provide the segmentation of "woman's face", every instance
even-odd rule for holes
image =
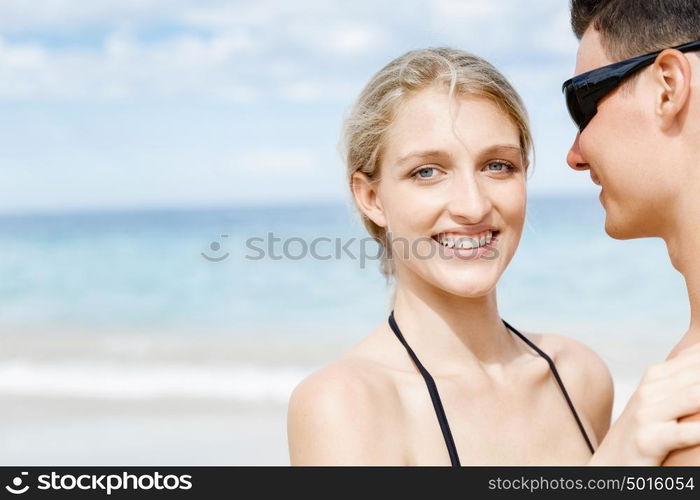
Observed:
[[[431,88],[418,93],[404,101],[387,135],[380,167],[381,176],[376,189],[377,200],[390,241],[399,281],[408,273],[452,294],[467,297],[482,296],[491,292],[514,254],[520,239],[524,222],[526,203],[526,166],[520,145],[518,129],[503,111],[486,99],[467,95],[453,97],[451,118],[449,97],[446,90]]]

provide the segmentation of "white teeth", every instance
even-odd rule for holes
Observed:
[[[439,241],[442,245],[448,248],[453,248],[454,246],[454,242],[451,238],[447,237],[441,237]]]
[[[440,236],[439,241],[442,245],[448,248],[471,249],[486,245],[492,241],[493,237],[493,233],[491,231],[487,231],[478,235],[466,236],[455,235],[455,237],[449,236]]]
[[[457,247],[463,249],[471,249],[476,248],[479,246],[479,242],[480,241],[475,238],[469,237],[464,237],[460,239],[459,244]]]

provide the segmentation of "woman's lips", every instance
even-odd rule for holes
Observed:
[[[497,256],[495,253],[495,246],[499,240],[500,231],[495,231],[490,242],[476,248],[451,248],[441,244],[433,237],[432,239],[438,247],[438,256],[443,256],[450,259],[455,258],[462,260],[472,260],[479,259],[484,257],[488,260],[492,260]]]

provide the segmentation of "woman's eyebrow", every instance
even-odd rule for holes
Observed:
[[[424,160],[439,157],[451,156],[448,153],[442,150],[426,150],[411,152],[401,157],[397,160],[396,165],[403,165],[408,162],[414,160]],[[521,146],[513,144],[496,144],[487,147],[477,152],[480,156],[484,156],[496,154],[512,154],[514,153],[521,156],[523,151]]]
[[[505,154],[509,154],[515,153],[521,156],[523,152],[522,147],[518,145],[506,144],[498,144],[487,147],[479,152],[480,155]]]
[[[427,150],[423,151],[415,151],[407,154],[399,158],[396,163],[398,165],[402,165],[411,160],[423,160],[440,156],[445,156],[447,155],[444,151],[440,150]]]

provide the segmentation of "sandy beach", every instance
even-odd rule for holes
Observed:
[[[0,465],[288,465],[286,426],[286,403],[293,387],[323,360],[332,358],[342,346],[310,345],[306,348],[278,339],[255,340],[253,335],[240,339],[201,335],[196,338],[150,336],[137,332],[93,335],[82,332],[55,332],[51,335],[27,331],[19,335],[5,335],[0,350]]]
[[[0,401],[3,410],[0,417],[0,465],[284,465],[289,463],[286,442],[286,407],[282,405],[245,405],[212,399],[104,400],[80,398],[3,397]]]
[[[286,403],[289,394],[298,381],[317,366],[332,359],[328,350],[324,356],[314,357],[315,363],[293,371],[280,371],[274,363],[251,374],[232,367],[223,371],[211,362],[182,365],[162,365],[162,355],[138,365],[122,360],[116,366],[113,359],[105,360],[103,365],[81,365],[79,361],[62,364],[39,365],[25,364],[22,379],[32,379],[23,387],[18,386],[20,377],[8,375],[0,386],[0,465],[288,465],[286,426]],[[615,381],[615,397],[614,418],[618,415],[637,385],[645,366],[660,360],[672,343],[668,340],[647,341],[631,350],[626,342],[606,340],[599,336],[587,342],[609,365]],[[235,385],[247,389],[230,391]],[[198,391],[207,396],[197,397]]]

